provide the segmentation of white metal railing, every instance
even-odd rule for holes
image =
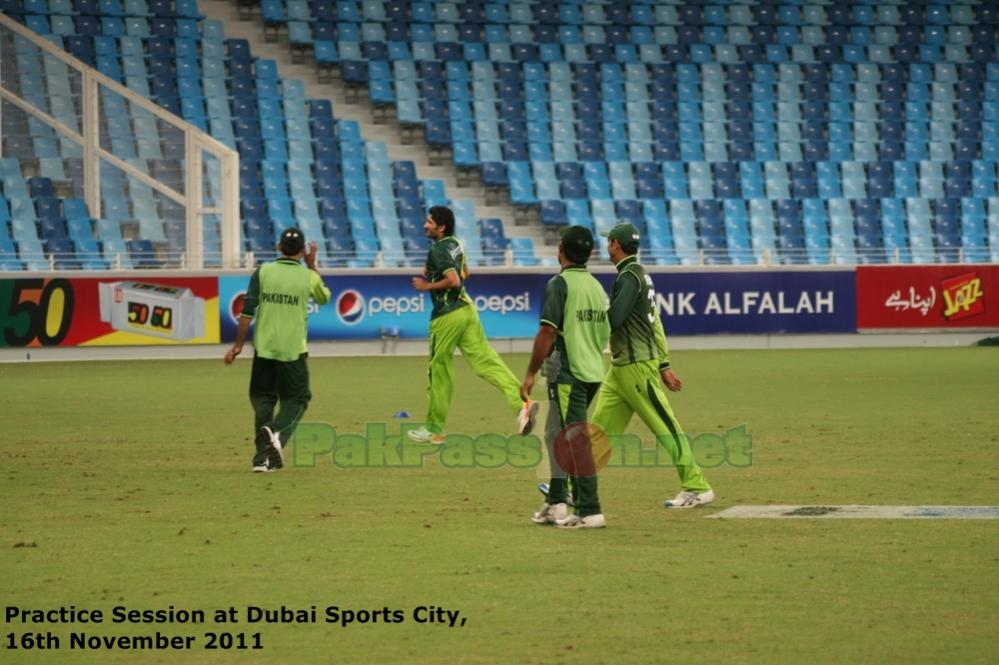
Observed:
[[[238,203],[239,154],[189,123],[66,53],[8,17],[0,14],[0,40],[26,40],[47,57],[52,57],[63,63],[80,77],[82,118],[80,132],[35,105],[5,85],[0,84],[0,98],[43,123],[82,148],[84,197],[92,217],[101,218],[101,159],[185,209],[186,245],[182,262],[188,268],[201,268],[205,264],[203,221],[205,215],[220,215],[220,245],[223,268],[239,267],[241,254]],[[100,129],[102,116],[101,92],[118,94],[131,104],[176,129],[184,141],[184,175],[182,192],[156,179],[101,145]],[[207,205],[203,176],[205,167],[218,169],[219,192],[211,192],[208,197],[213,205]],[[216,161],[206,160],[206,153]]]
[[[856,265],[951,264],[996,262],[988,257],[974,257],[962,251],[945,254],[896,254],[854,252],[849,259],[832,254],[824,255],[799,251],[767,252],[726,252],[722,250],[696,250],[673,252],[642,250],[639,259],[648,266],[672,266],[698,269],[722,266],[776,268],[792,266],[841,267]],[[133,253],[96,256],[74,253],[28,253],[21,256],[30,271],[110,270],[160,268],[196,269],[187,260],[184,252],[160,251],[148,256]],[[359,252],[328,252],[319,262],[320,269],[353,268],[370,268],[374,269],[401,268],[416,269],[424,265],[425,253]],[[494,268],[557,265],[554,248],[548,247],[536,251],[533,261],[513,256],[510,251],[485,253],[474,268]],[[259,261],[269,261],[277,257],[276,251],[264,254],[244,253],[245,266],[252,267]],[[596,267],[609,267],[612,263],[605,257],[593,256],[589,263]],[[221,266],[221,254],[204,253],[205,262]],[[5,268],[0,260],[0,273]]]

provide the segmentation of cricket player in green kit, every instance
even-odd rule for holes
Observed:
[[[661,385],[676,393],[683,386],[670,367],[667,342],[656,304],[652,280],[636,259],[640,238],[638,229],[633,224],[619,223],[607,233],[609,254],[618,271],[613,287],[608,315],[610,320],[612,365],[598,393],[592,421],[612,438],[623,433],[634,412],[639,416],[669,453],[680,477],[681,490],[675,498],[663,502],[666,508],[687,508],[710,503],[716,498],[693,455],[687,438],[673,414]]]
[[[517,416],[517,429],[520,434],[528,434],[533,428],[539,404],[532,400],[521,401],[519,384],[511,371],[488,342],[473,302],[463,287],[469,272],[462,246],[454,235],[455,219],[452,211],[443,205],[430,208],[424,227],[427,237],[434,241],[429,250],[423,277],[414,277],[412,284],[417,291],[430,293],[433,303],[429,332],[430,352],[428,398],[428,410],[425,427],[406,432],[413,441],[440,444],[445,442],[446,422],[453,393],[453,355],[457,347],[475,373],[501,391],[511,409]]]
[[[555,448],[558,434],[573,424],[582,423],[581,431],[586,432],[587,410],[600,385],[604,373],[603,352],[610,335],[607,313],[607,297],[602,286],[585,268],[593,249],[593,235],[583,226],[571,226],[563,231],[558,249],[561,272],[548,282],[542,307],[541,324],[535,338],[532,355],[521,389],[522,398],[528,400],[536,374],[547,357],[552,359],[547,365],[550,403],[549,422],[545,436],[552,474],[545,503],[532,517],[532,522],[566,528],[598,528],[607,526],[597,497],[597,475],[572,476],[576,513],[569,516],[567,508],[567,473],[556,462]],[[589,442],[581,447],[587,456],[586,466],[593,466]]]
[[[291,437],[311,398],[307,360],[307,314],[310,296],[318,305],[327,304],[331,295],[316,269],[317,244],[314,240],[306,253],[304,233],[292,227],[282,233],[279,246],[283,257],[259,266],[252,275],[244,301],[234,344],[225,356],[225,363],[230,365],[241,352],[251,321],[256,318],[253,343],[254,353],[249,392],[255,418],[255,453],[252,464],[253,472],[275,471],[283,466],[283,449]],[[273,411],[279,400],[281,408],[275,418]],[[305,267],[299,262],[304,258]]]

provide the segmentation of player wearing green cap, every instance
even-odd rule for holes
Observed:
[[[423,277],[413,277],[413,286],[418,291],[430,293],[433,303],[429,332],[430,352],[428,396],[428,411],[425,425],[419,429],[409,430],[406,434],[414,441],[444,444],[446,421],[453,393],[453,355],[457,347],[475,373],[501,391],[517,418],[517,431],[524,435],[532,431],[539,406],[534,400],[521,401],[519,384],[511,371],[488,342],[474,305],[464,287],[468,272],[463,247],[454,235],[455,219],[452,211],[443,205],[430,208],[424,227],[427,237],[434,241],[429,250]]]
[[[611,333],[610,343],[612,365],[598,393],[592,422],[612,437],[623,433],[634,412],[639,416],[669,453],[680,476],[681,490],[675,498],[663,502],[667,508],[686,508],[711,503],[715,497],[692,453],[689,442],[674,415],[662,387],[664,383],[670,391],[679,391],[683,386],[670,367],[668,347],[656,304],[652,279],[638,262],[639,232],[633,224],[619,223],[607,234],[609,254],[618,271],[612,290],[609,314]]]
[[[252,463],[253,472],[275,471],[283,466],[283,450],[311,400],[307,359],[307,336],[309,299],[320,305],[329,302],[330,293],[316,269],[317,243],[312,241],[306,253],[304,235],[299,229],[289,228],[282,233],[279,246],[282,255],[278,260],[260,265],[252,275],[244,300],[234,344],[225,355],[225,363],[230,365],[241,352],[251,321],[256,320],[253,343],[254,353],[249,392],[255,416],[255,453]],[[276,418],[273,411],[279,400],[280,408]],[[304,258],[305,268],[300,262]]]
[[[563,233],[557,250],[561,271],[547,283],[542,307],[541,324],[535,338],[531,359],[521,389],[521,397],[528,400],[538,371],[546,361],[550,405],[545,439],[548,449],[551,479],[545,502],[531,520],[539,524],[552,523],[563,528],[597,528],[606,526],[598,498],[596,469],[593,462],[586,424],[588,407],[599,388],[604,372],[603,351],[611,334],[606,315],[607,299],[604,289],[586,268],[593,246],[593,235],[584,226],[570,226]],[[569,436],[571,426],[582,423],[582,427],[573,428],[587,439],[573,451],[587,455],[586,459],[575,460],[572,469],[563,469],[556,460],[555,446],[568,443],[558,438]],[[567,506],[567,472],[575,472],[572,476],[576,513],[569,516]],[[582,475],[581,469],[593,469],[593,474]]]

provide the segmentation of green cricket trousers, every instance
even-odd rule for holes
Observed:
[[[633,414],[636,413],[655,435],[657,442],[667,450],[678,472],[683,490],[700,493],[711,489],[694,457],[688,440],[675,417],[667,400],[656,361],[644,361],[625,365],[612,365],[598,393],[592,421],[614,440],[615,436],[624,433]]]
[[[307,361],[308,353],[303,353],[295,361],[282,361],[264,358],[254,355],[251,373],[249,394],[255,420],[255,448],[254,465],[266,464],[268,457],[269,439],[261,431],[262,426],[268,426],[279,434],[282,444],[286,445],[307,408],[311,398]],[[280,408],[276,418],[273,411],[280,401]]]
[[[520,384],[509,368],[489,344],[474,306],[467,305],[430,320],[430,346],[427,429],[436,433],[444,433],[449,409],[453,393],[453,352],[457,347],[477,376],[484,379],[502,392],[514,414],[519,412],[523,404],[520,394]]]
[[[548,386],[549,400],[549,413],[546,423],[545,442],[548,450],[551,478],[546,502],[550,504],[562,503],[566,501],[568,479],[572,478],[572,489],[577,515],[584,517],[602,512],[598,498],[597,475],[581,476],[571,475],[556,462],[555,445],[566,445],[559,438],[559,434],[575,423],[587,423],[587,410],[601,384],[584,382],[562,383],[549,382]],[[574,459],[575,464],[585,467],[593,466],[591,445],[574,447],[574,455],[589,455],[587,460]]]

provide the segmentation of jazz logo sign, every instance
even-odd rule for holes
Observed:
[[[947,320],[952,321],[983,313],[985,308],[981,279],[977,273],[968,273],[942,282],[944,303],[943,315]]]

